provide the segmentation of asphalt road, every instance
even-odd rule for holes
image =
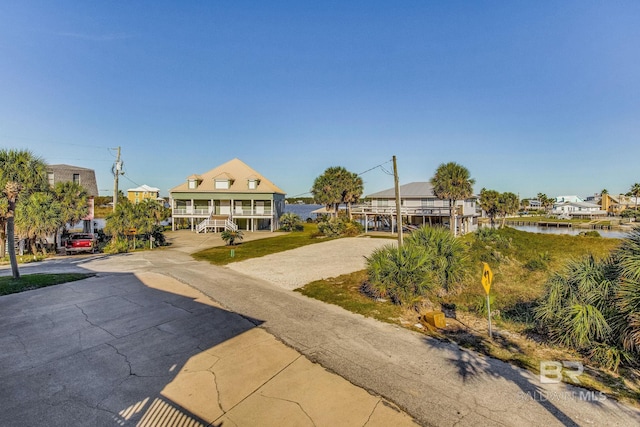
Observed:
[[[188,254],[192,248],[184,240],[170,249],[113,256],[82,256],[57,259],[24,267],[21,272],[54,271],[135,272],[151,271],[172,277],[197,289],[221,304],[225,308],[249,319],[304,355],[355,384],[395,403],[424,425],[452,426],[457,425],[518,425],[605,425],[640,426],[640,411],[584,389],[565,384],[543,384],[538,376],[513,366],[395,326],[379,322],[309,298],[231,269],[194,261]],[[202,246],[202,241],[194,242],[193,248]],[[290,252],[281,255],[290,258],[296,254]],[[297,268],[314,268],[306,264]]]

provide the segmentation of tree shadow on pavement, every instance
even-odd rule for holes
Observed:
[[[4,326],[0,333],[0,394],[3,398],[0,425],[108,425],[121,426],[132,425],[221,426],[220,417],[225,414],[216,391],[218,383],[213,367],[220,359],[219,346],[253,329],[262,322],[224,310],[197,296],[177,293],[147,286],[135,274],[110,273],[76,282],[0,297],[0,323]]]
[[[453,351],[454,357],[446,359],[456,368],[457,373],[464,383],[472,383],[487,377],[497,379],[502,379],[517,385],[521,392],[512,398],[525,402],[535,402],[541,406],[561,423],[566,426],[579,426],[576,422],[560,408],[553,403],[554,398],[549,398],[549,390],[536,383],[533,375],[521,368],[493,358],[481,355],[472,350],[463,349],[458,347]],[[501,347],[513,352],[523,353],[517,344],[496,333],[493,338]],[[489,350],[483,340],[476,337],[472,347],[481,353],[488,354]],[[589,402],[596,405],[602,404],[595,398]],[[483,388],[489,388],[492,386],[487,384]]]

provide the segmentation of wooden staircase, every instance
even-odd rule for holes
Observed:
[[[216,216],[212,216],[208,218],[197,224],[196,229],[196,233],[206,233],[211,229],[214,233],[219,230],[238,231],[238,226],[227,216],[218,215]]]

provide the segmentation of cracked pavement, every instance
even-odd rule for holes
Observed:
[[[411,419],[397,410],[395,404],[423,425],[612,425],[640,425],[640,411],[568,384],[541,384],[537,376],[513,366],[389,324],[385,324],[306,297],[235,269],[214,266],[192,260],[188,253],[221,243],[216,235],[197,235],[183,231],[168,234],[174,243],[170,249],[107,257],[73,258],[73,264],[58,260],[53,265],[56,271],[95,271],[98,277],[57,287],[60,301],[52,300],[43,289],[29,292],[28,308],[11,296],[0,298],[0,321],[6,326],[0,336],[0,393],[10,399],[1,403],[0,425],[17,421],[38,401],[50,425],[63,425],[61,416],[69,410],[76,416],[90,415],[89,424],[158,425],[159,414],[187,413],[195,423],[221,425],[410,425]],[[310,269],[308,248],[297,268]],[[66,334],[56,330],[64,321],[75,326]],[[295,250],[280,254],[295,266]],[[76,379],[59,377],[66,367],[83,371],[67,373]],[[43,342],[29,335],[33,327]],[[309,246],[323,251],[323,243]],[[29,269],[47,268],[46,263]],[[255,372],[264,363],[265,372]]]
[[[0,373],[0,426],[46,425],[51,426],[87,425],[104,426],[208,426],[358,426],[415,425],[412,419],[388,401],[371,394],[312,362],[258,326],[262,321],[228,311],[197,290],[166,275],[150,271],[120,272],[117,261],[112,270],[81,281],[0,297]]]

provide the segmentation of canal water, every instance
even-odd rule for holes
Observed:
[[[509,227],[519,230],[533,233],[550,234],[578,235],[582,232],[593,230],[588,229],[564,227],[543,227],[532,225],[513,225]],[[627,237],[627,232],[618,230],[597,229],[596,231],[603,237],[608,238],[617,238],[621,239]]]
[[[323,205],[315,204],[300,204],[293,203],[285,205],[284,212],[292,212],[296,214],[305,222],[308,218],[315,219],[317,214],[312,214],[312,211],[316,210],[323,207]]]

